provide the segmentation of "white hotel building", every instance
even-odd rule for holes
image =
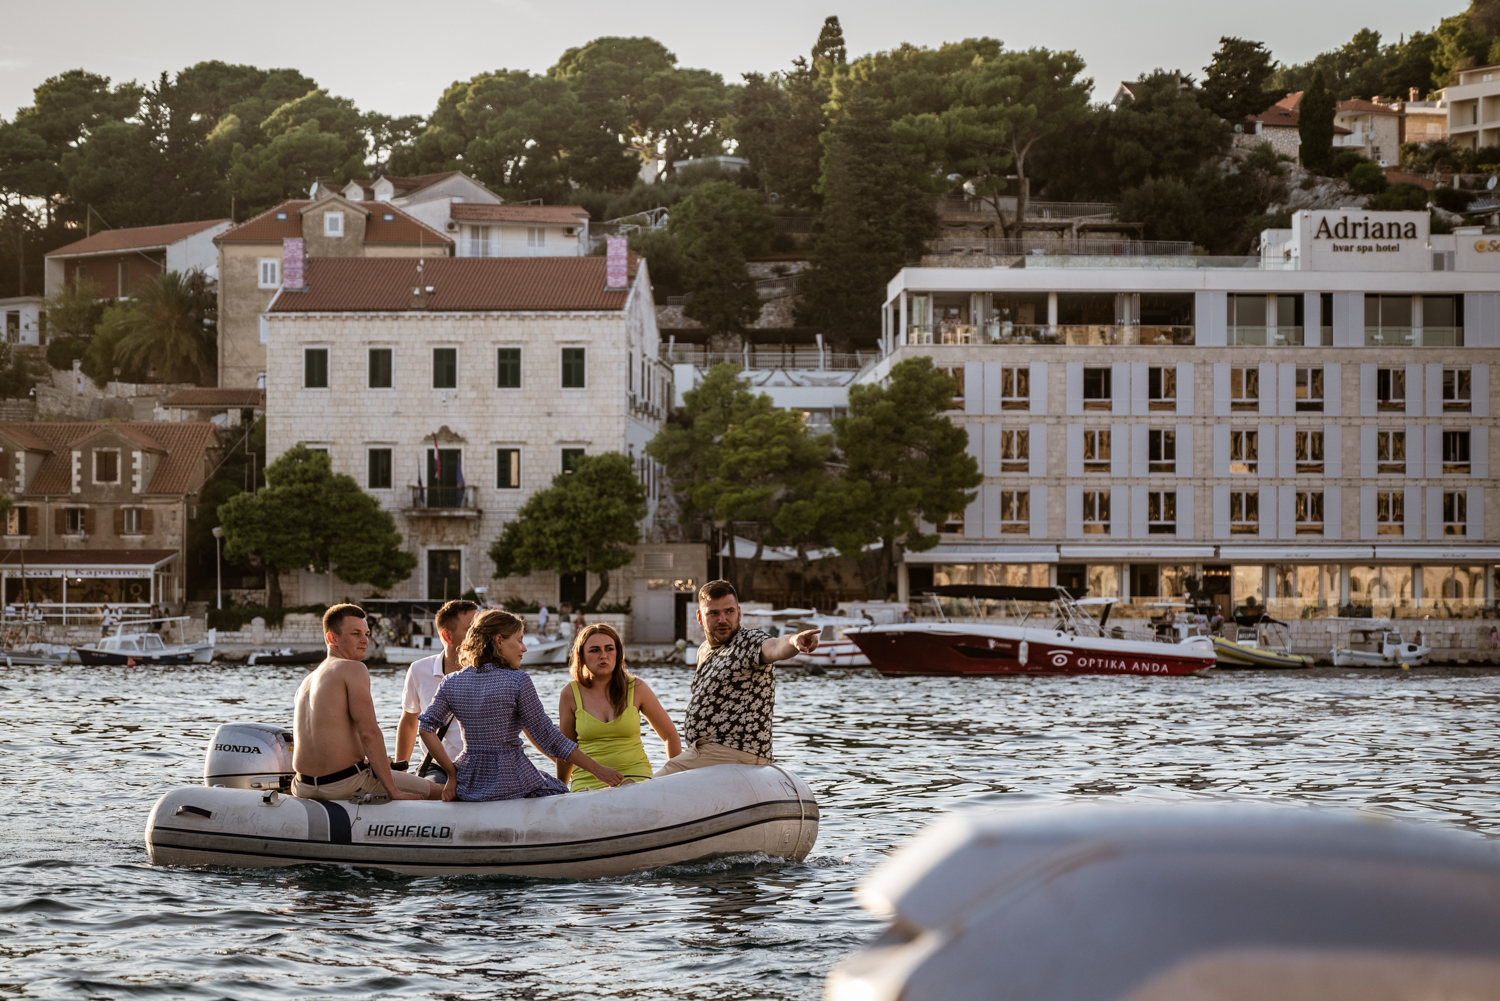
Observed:
[[[1500,559],[1500,501],[1492,475],[1494,362],[1500,361],[1500,243],[1478,232],[1430,236],[1426,213],[1379,213],[1353,209],[1297,213],[1289,230],[1267,231],[1260,258],[1029,256],[1006,268],[907,267],[890,282],[883,318],[886,356],[865,380],[883,379],[892,364],[923,354],[954,373],[963,389],[955,404],[985,478],[974,503],[945,526],[937,549],[905,555],[901,598],[932,582],[1063,583],[1142,602],[1183,593],[1183,578],[1198,575],[1223,607],[1254,599],[1281,617],[1315,618],[1340,614],[1445,618],[1477,617],[1493,606]]]

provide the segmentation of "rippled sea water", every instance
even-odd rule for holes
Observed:
[[[1202,678],[884,679],[866,672],[783,672],[778,691],[776,752],[818,794],[823,818],[817,847],[803,864],[748,858],[593,882],[546,882],[474,877],[408,877],[328,866],[277,870],[171,870],[148,865],[141,830],[154,799],[173,786],[201,781],[203,745],[221,721],[289,722],[290,701],[305,669],[227,666],[154,669],[0,668],[0,688],[12,709],[0,813],[0,996],[32,998],[817,998],[829,966],[858,949],[880,926],[853,901],[854,887],[889,850],[943,812],[1111,797],[1154,801],[1229,798],[1344,806],[1494,835],[1500,831],[1500,785],[1493,766],[1500,743],[1500,672],[1456,667],[1395,671],[1222,672]],[[675,719],[686,706],[688,670],[655,667],[643,671]],[[392,742],[404,669],[374,668],[375,695]],[[563,670],[531,672],[548,706],[566,680]],[[661,745],[648,733],[647,750],[659,766]]]

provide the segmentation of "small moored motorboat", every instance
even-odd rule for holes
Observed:
[[[1292,653],[1288,647],[1288,628],[1284,622],[1263,615],[1249,624],[1239,621],[1235,627],[1235,639],[1215,635],[1212,639],[1212,646],[1217,656],[1217,666],[1221,668],[1242,669],[1303,669],[1311,666],[1312,658],[1305,655]]]
[[[1335,666],[1348,667],[1392,667],[1425,665],[1431,654],[1431,647],[1406,642],[1400,634],[1386,623],[1363,628],[1350,628],[1348,644],[1332,649],[1331,654]]]
[[[166,644],[158,633],[150,632],[130,634],[119,634],[103,638],[96,643],[78,647],[76,651],[81,663],[86,666],[157,665],[196,663],[210,663],[216,646],[211,636],[209,642],[196,644]]]
[[[326,647],[313,649],[297,650],[286,648],[275,650],[253,652],[247,659],[247,665],[274,666],[318,664],[328,656]]]
[[[815,844],[819,821],[818,804],[806,784],[781,766],[726,765],[694,770],[619,788],[498,802],[444,803],[439,801],[337,802],[295,798],[282,792],[290,781],[292,734],[284,728],[242,724],[221,726],[210,743],[205,762],[205,785],[173,789],[158,800],[146,824],[145,839],[151,861],[160,865],[216,865],[272,867],[317,863],[379,868],[410,874],[463,873],[582,879],[615,876],[718,857],[762,854],[775,858],[802,860]]]

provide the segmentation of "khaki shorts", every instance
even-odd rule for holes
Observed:
[[[354,775],[334,782],[315,785],[302,782],[294,777],[291,789],[292,795],[299,798],[336,801],[345,800],[359,794],[370,794],[374,799],[389,800],[389,793],[371,768],[365,768]],[[429,796],[434,784],[403,771],[392,770],[394,782],[398,790]]]
[[[675,757],[667,761],[661,769],[654,774],[657,778],[677,772],[698,768],[727,764],[763,765],[771,764],[772,758],[756,755],[713,742],[699,741],[696,746],[688,748]]]

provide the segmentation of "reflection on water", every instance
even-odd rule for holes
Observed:
[[[165,870],[149,867],[140,835],[149,806],[167,787],[201,781],[203,744],[224,720],[283,721],[303,668],[183,668],[159,669],[0,668],[0,684],[13,706],[0,836],[0,990],[17,997],[261,998],[318,997],[576,998],[580,997],[813,998],[829,966],[863,945],[879,924],[854,904],[853,887],[884,854],[942,811],[1102,797],[1155,801],[1223,797],[1339,805],[1491,833],[1500,828],[1500,799],[1491,764],[1500,745],[1500,673],[1467,669],[1226,673],[1199,679],[1116,678],[884,679],[864,673],[783,674],[777,714],[777,754],[817,792],[824,818],[814,855],[798,866],[763,858],[727,860],[590,883],[541,882],[481,877],[411,877],[326,866],[281,870]],[[671,713],[680,719],[690,678],[685,670],[655,668],[646,673]],[[402,674],[377,668],[374,687],[393,734]],[[545,703],[565,684],[562,670],[533,672]],[[659,764],[660,746],[648,732],[647,750]]]

